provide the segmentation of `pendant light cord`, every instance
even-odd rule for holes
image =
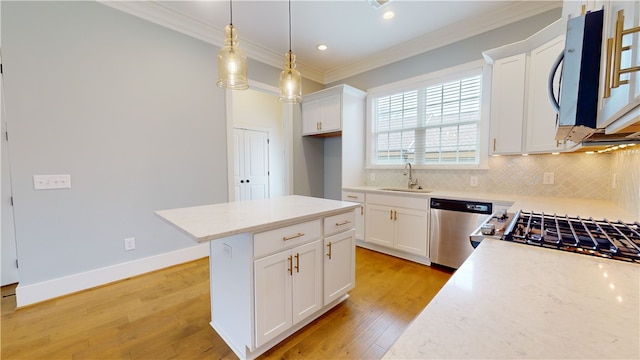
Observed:
[[[288,2],[289,8],[289,43],[289,52],[291,52],[291,47],[292,49],[291,42],[291,0],[289,0],[289,4]]]
[[[232,23],[232,0],[229,1],[230,7],[230,25],[234,25]]]

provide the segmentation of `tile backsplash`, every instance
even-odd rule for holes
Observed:
[[[640,219],[640,148],[634,150],[620,151],[613,154],[613,159],[611,163],[611,170],[612,186],[616,185],[611,191],[611,200],[635,216],[636,219]]]
[[[556,155],[546,154],[542,155],[489,157],[489,170],[436,170],[414,169],[414,175],[424,188],[440,190],[490,192],[537,196],[566,197],[611,200],[635,214],[639,212],[640,166],[640,150],[628,150],[605,154],[568,153]],[[406,186],[408,178],[402,174],[403,170],[395,169],[391,170],[369,169],[365,171],[366,186]],[[548,172],[553,173],[553,185],[543,184],[543,175]],[[477,186],[473,187],[470,184],[472,175],[478,178]],[[612,187],[613,173],[616,178],[616,188]],[[371,181],[371,174],[375,174],[375,181]]]

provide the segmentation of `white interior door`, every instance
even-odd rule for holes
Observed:
[[[245,200],[269,198],[269,140],[267,132],[261,131],[235,128],[233,133],[234,145],[234,179],[235,199],[240,201]]]

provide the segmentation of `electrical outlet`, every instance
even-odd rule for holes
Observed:
[[[545,172],[543,175],[543,184],[548,185],[553,185],[554,183],[554,172]]]
[[[470,179],[470,186],[473,187],[477,187],[478,185],[478,177],[476,176],[471,176]]]
[[[129,238],[125,238],[124,241],[124,250],[127,251],[134,250],[136,247],[135,242],[135,238],[133,237]]]
[[[376,180],[376,178],[375,173],[370,173],[370,181],[375,182]]]
[[[43,190],[60,189],[64,189],[71,188],[70,174],[63,174],[61,175],[33,175],[33,182],[34,190]]]

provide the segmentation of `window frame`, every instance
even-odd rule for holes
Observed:
[[[489,127],[491,80],[491,67],[481,59],[472,62],[428,73],[423,75],[372,88],[367,90],[366,113],[366,169],[403,169],[406,164],[373,164],[375,148],[374,127],[373,121],[374,105],[373,99],[396,94],[402,92],[406,92],[461,79],[481,73],[481,82],[480,119],[478,133],[478,157],[479,163],[475,164],[466,163],[430,164],[412,164],[417,169],[459,169],[463,170],[474,169],[488,169]]]

